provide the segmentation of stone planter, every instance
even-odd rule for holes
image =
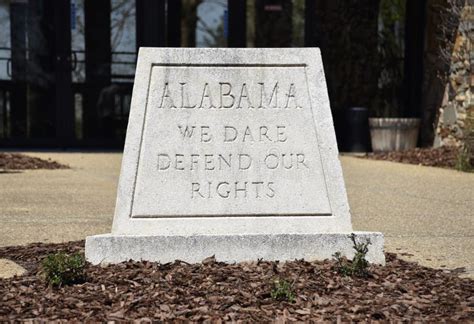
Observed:
[[[369,118],[369,122],[371,137],[372,148],[374,152],[378,152],[397,151],[410,149],[416,147],[418,136],[420,121],[418,118]]]

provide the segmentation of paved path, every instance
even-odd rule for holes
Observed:
[[[404,258],[417,261],[426,266],[451,268],[466,267],[467,275],[474,278],[474,175],[455,171],[380,161],[372,161],[345,156],[341,158],[353,219],[354,230],[382,231],[386,237],[386,251],[399,253]],[[82,239],[89,235],[110,232],[121,157],[119,153],[29,153],[35,156],[52,159],[72,166],[71,170],[40,170],[0,174],[0,246],[23,244],[34,242],[58,242]]]

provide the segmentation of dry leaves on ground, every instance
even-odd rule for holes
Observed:
[[[452,147],[441,147],[439,148],[419,148],[403,151],[368,153],[365,157],[369,159],[390,161],[404,163],[446,168],[455,168],[459,152],[458,148]]]
[[[17,153],[0,153],[0,170],[15,170],[38,169],[61,169],[70,168],[67,166],[51,160],[50,159],[46,160]]]
[[[392,254],[387,254],[387,266],[371,266],[371,276],[367,279],[344,277],[334,271],[334,261],[310,262],[299,260],[284,263],[263,261],[249,263],[227,264],[216,262],[214,258],[207,258],[205,263],[191,264],[179,261],[167,264],[144,262],[129,262],[104,267],[88,265],[86,283],[58,288],[47,287],[38,274],[39,261],[48,254],[60,251],[71,252],[83,251],[84,241],[59,244],[35,244],[28,246],[0,248],[0,257],[14,260],[30,271],[24,276],[0,280],[0,321],[25,319],[99,321],[113,320],[148,319],[168,320],[173,319],[200,321],[208,320],[225,321],[293,321],[324,320],[335,321],[339,319],[347,321],[388,320],[422,320],[427,322],[448,321],[474,321],[474,280],[458,278],[454,273],[422,267],[416,264],[403,261]],[[294,303],[272,300],[271,292],[275,279],[283,279],[291,283],[296,297]]]

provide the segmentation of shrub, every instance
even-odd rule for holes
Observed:
[[[369,239],[366,240],[366,242],[357,243],[355,239],[355,235],[353,232],[351,235],[351,239],[353,242],[353,248],[356,252],[353,258],[352,263],[352,270],[354,275],[360,277],[366,277],[368,274],[369,263],[366,259],[366,255],[368,252],[368,247],[371,243]]]
[[[41,271],[48,284],[52,286],[61,286],[84,282],[85,280],[85,259],[83,255],[79,253],[69,255],[63,252],[49,255],[42,261],[42,267]]]
[[[293,291],[292,286],[288,281],[279,279],[274,281],[274,286],[271,292],[271,297],[276,300],[285,300],[290,302],[294,301],[296,297]]]

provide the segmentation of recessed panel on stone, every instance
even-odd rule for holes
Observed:
[[[132,218],[222,216],[332,215],[322,166],[307,79],[306,64],[292,65],[264,64],[258,66],[242,64],[217,65],[211,64],[196,65],[190,64],[164,66],[157,64],[152,67],[149,82],[141,145],[131,212]]]

